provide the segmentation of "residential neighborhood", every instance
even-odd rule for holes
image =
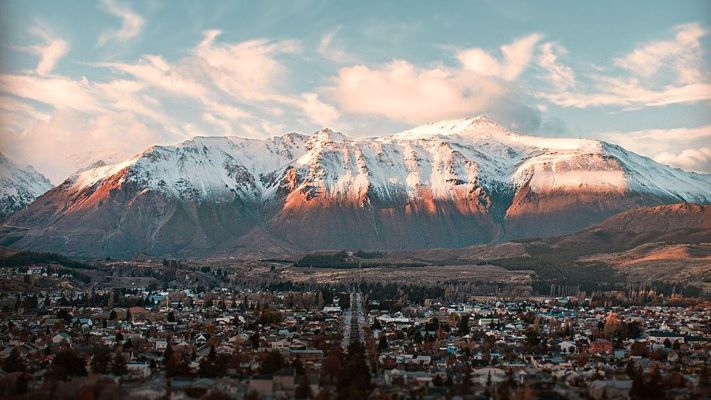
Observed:
[[[278,288],[270,284],[261,289],[226,285],[231,287],[87,287],[70,275],[61,276],[41,267],[3,270],[2,321],[0,325],[0,390],[3,398],[164,399],[286,399],[294,398],[347,399],[369,398],[378,399],[699,399],[711,397],[711,303],[644,294],[646,304],[620,305],[606,297],[550,297],[506,298],[494,296],[472,296],[466,301],[448,302],[441,298],[407,298],[412,288],[401,287],[397,303],[380,286],[364,285]],[[7,291],[12,283],[22,282],[23,292]]]

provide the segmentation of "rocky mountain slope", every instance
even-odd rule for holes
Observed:
[[[11,214],[22,208],[53,187],[49,180],[31,167],[21,167],[15,164],[6,158],[4,154],[0,153],[0,221]]]
[[[711,203],[711,175],[691,173],[664,166],[610,143],[582,139],[551,139],[521,135],[507,130],[484,116],[425,125],[399,134],[357,139],[326,129],[307,136],[291,133],[263,140],[234,137],[198,137],[174,146],[155,146],[118,165],[101,165],[74,175],[9,219],[3,236],[17,247],[47,250],[80,255],[130,256],[137,253],[199,256],[231,252],[263,242],[278,248],[314,249],[363,248],[403,249],[466,246],[520,238],[553,236],[578,231],[623,210],[644,206],[682,202]]]

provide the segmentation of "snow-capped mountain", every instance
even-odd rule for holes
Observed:
[[[256,234],[301,248],[410,248],[463,246],[515,238],[555,235],[577,231],[620,211],[645,205],[681,202],[711,203],[711,175],[692,173],[668,167],[606,142],[582,139],[551,139],[515,134],[483,116],[424,125],[398,134],[358,139],[326,129],[307,135],[292,133],[263,140],[234,137],[197,137],[174,146],[155,146],[117,165],[101,165],[74,175],[11,219],[14,224],[31,228],[32,234],[19,241],[19,247],[55,249],[85,254],[129,255],[139,252],[154,254],[202,254],[233,250]]]
[[[4,154],[0,153],[0,220],[22,208],[53,187],[49,180],[30,166],[23,168],[15,164],[6,158]]]

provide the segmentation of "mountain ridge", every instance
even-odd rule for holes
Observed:
[[[11,161],[0,151],[0,221],[29,204],[39,196],[51,189],[52,185],[49,180],[31,166],[23,167],[17,165]]]
[[[137,252],[161,254],[207,254],[239,247],[240,239],[257,227],[290,246],[307,249],[352,247],[391,248],[459,247],[542,235],[549,236],[575,232],[620,211],[636,207],[687,201],[701,203],[711,202],[711,175],[686,172],[662,165],[612,144],[590,139],[549,139],[517,134],[483,116],[428,124],[396,134],[358,139],[325,128],[310,135],[290,133],[265,139],[230,137],[196,137],[174,146],[153,146],[121,163],[96,167],[74,175],[9,220],[11,224],[27,228],[30,233],[17,241],[18,247],[68,248],[72,251],[127,255]]]

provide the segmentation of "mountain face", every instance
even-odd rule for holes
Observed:
[[[267,241],[280,248],[317,249],[361,248],[400,249],[465,246],[519,238],[551,236],[575,232],[619,212],[642,206],[684,202],[711,203],[711,175],[690,173],[662,165],[612,144],[593,140],[541,138],[516,134],[483,117],[429,124],[394,135],[356,139],[325,129],[308,136],[292,133],[263,140],[234,137],[197,137],[175,146],[155,146],[118,165],[101,165],[74,175],[10,218],[9,224],[23,229],[21,234],[13,233],[13,246],[82,255],[130,256],[137,253],[199,256],[227,252]]]
[[[49,180],[31,167],[21,168],[13,163],[0,152],[0,220],[22,208],[53,187]]]

